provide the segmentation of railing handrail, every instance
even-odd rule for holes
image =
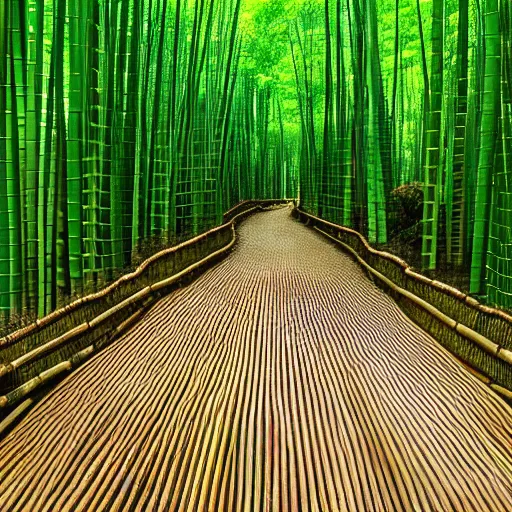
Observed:
[[[436,280],[432,280],[416,272],[403,260],[389,253],[373,248],[362,234],[353,229],[330,222],[298,208],[293,210],[299,219],[336,243],[353,256],[364,269],[391,291],[393,296],[401,302],[417,324],[428,332],[450,351],[459,361],[495,391],[508,400],[512,402],[512,316],[500,310],[486,306],[459,290]],[[386,260],[393,265],[382,265]],[[455,340],[464,340],[462,344]],[[414,308],[423,313],[418,313]]]
[[[464,302],[472,308],[488,315],[493,315],[498,317],[507,322],[512,326],[512,315],[502,310],[485,305],[480,302],[469,294],[465,293],[458,289],[440,281],[431,279],[417,272],[404,260],[397,256],[387,252],[376,249],[372,247],[365,237],[360,233],[354,229],[339,225],[308,213],[299,208],[300,213],[308,217],[340,231],[356,235],[371,253],[386,259],[402,267],[404,272],[408,274],[412,278],[434,287],[439,291],[451,296],[462,302]]]
[[[236,205],[225,213],[223,217],[224,222],[220,225],[213,228],[192,238],[172,247],[164,249],[156,253],[145,260],[133,271],[124,275],[100,290],[79,298],[66,305],[59,308],[27,325],[8,334],[0,339],[0,350],[10,346],[42,328],[60,319],[84,305],[90,302],[103,298],[124,283],[134,280],[141,275],[148,266],[168,255],[195,244],[200,241],[226,228],[231,224],[231,220],[227,220],[230,215],[235,211],[246,205],[255,203],[262,204],[275,204],[288,200],[244,200]]]

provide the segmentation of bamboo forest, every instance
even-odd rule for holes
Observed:
[[[97,289],[130,266],[137,247],[171,245],[222,223],[222,213],[244,199],[291,199],[307,212],[362,232],[372,245],[385,246],[407,231],[415,267],[426,272],[440,267],[465,275],[470,294],[492,305],[512,308],[512,6],[508,0],[79,0],[0,0],[0,308],[4,316],[27,311],[42,316],[87,290]]]
[[[0,512],[244,512],[512,512],[512,0],[0,0]]]

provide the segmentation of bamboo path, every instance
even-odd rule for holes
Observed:
[[[312,230],[292,220],[286,209],[255,215],[241,224],[239,245],[229,257],[194,282],[163,299],[133,329],[56,387],[0,444],[0,507],[1,511],[162,510],[226,510],[475,511],[512,511],[512,409],[474,378],[428,335],[410,321],[386,294],[374,285],[353,261]]]

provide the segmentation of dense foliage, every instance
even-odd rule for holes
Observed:
[[[156,236],[166,236],[170,241],[202,231],[221,221],[223,211],[241,199],[295,195],[290,151],[277,131],[269,126],[278,116],[279,103],[270,101],[268,90],[257,86],[257,77],[239,72],[243,43],[240,29],[241,1],[129,0],[0,0],[0,311],[27,309],[43,314],[55,308],[65,297],[112,278],[112,270],[128,265],[137,242]]]
[[[452,269],[470,274],[470,292],[493,304],[512,307],[512,229],[511,108],[512,88],[511,5],[509,0],[307,0],[298,3],[270,0],[260,5],[262,9],[273,9],[277,5],[287,4],[290,51],[279,69],[292,69],[296,79],[300,128],[300,201],[305,209],[339,223],[352,226],[367,234],[371,242],[385,244],[399,227],[393,191],[405,184],[422,183],[422,269],[431,271],[438,266],[440,254]]]
[[[405,220],[397,214],[397,189],[406,184],[420,205],[407,204],[410,211],[422,210],[422,267],[435,269],[441,251],[450,264],[471,273],[471,292],[500,305],[512,307],[511,87],[511,8],[509,0],[139,0],[0,0],[0,311],[28,310],[43,314],[55,308],[66,297],[111,279],[113,271],[128,265],[139,242],[157,237],[173,241],[220,223],[222,212],[243,198],[298,197],[304,209],[364,232],[372,242],[385,244]]]

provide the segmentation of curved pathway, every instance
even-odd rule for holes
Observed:
[[[239,229],[240,241],[233,254],[189,285],[161,300],[136,327],[56,387],[0,445],[0,511],[228,510],[447,511],[512,511],[512,409],[469,374],[451,356],[401,312],[394,302],[368,279],[356,263],[312,230],[290,219],[288,209],[259,214],[245,221]]]

